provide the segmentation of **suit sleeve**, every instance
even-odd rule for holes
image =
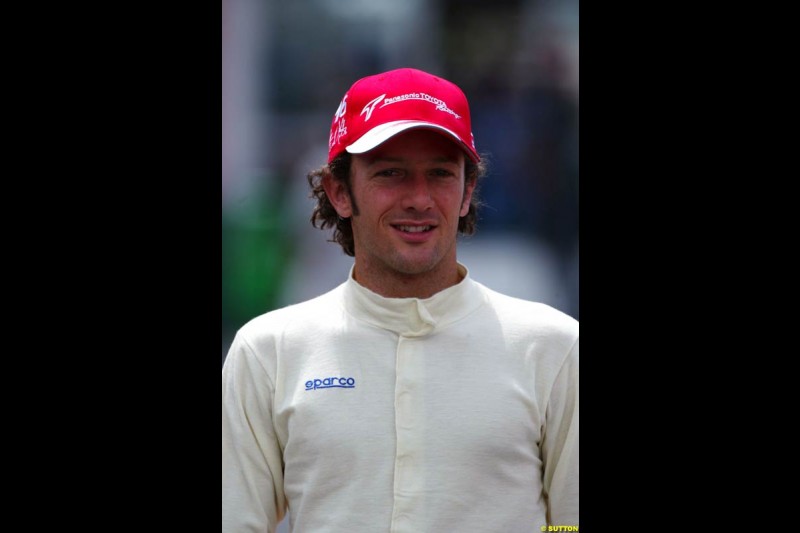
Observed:
[[[274,382],[263,363],[241,334],[237,333],[224,364],[222,374],[222,533],[274,533],[285,513],[286,505],[283,489],[283,468],[282,453],[273,425],[273,411]]]
[[[543,484],[548,504],[547,518],[550,525],[579,526],[579,382],[578,367],[579,343],[576,339],[555,379],[546,411],[546,424],[542,448],[542,454],[544,465]]]

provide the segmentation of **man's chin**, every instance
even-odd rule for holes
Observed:
[[[434,270],[441,261],[427,253],[428,254],[405,254],[399,257],[395,257],[390,266],[399,274],[409,276],[413,276],[427,274]]]

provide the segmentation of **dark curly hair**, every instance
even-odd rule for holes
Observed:
[[[342,246],[344,253],[350,256],[354,256],[354,241],[352,227],[350,218],[343,219],[339,217],[334,207],[328,198],[322,184],[324,176],[330,174],[334,179],[343,183],[352,201],[353,214],[358,215],[359,211],[352,193],[350,183],[350,171],[352,156],[347,152],[343,152],[330,163],[308,173],[307,177],[311,190],[310,198],[315,199],[317,203],[311,216],[311,224],[318,229],[334,228],[333,237],[329,242],[337,242]],[[474,182],[476,186],[473,191],[468,213],[459,219],[458,232],[465,235],[472,235],[476,230],[478,210],[482,204],[478,194],[478,186],[480,181],[487,173],[486,155],[481,154],[481,161],[475,163],[469,157],[465,157],[465,185]]]

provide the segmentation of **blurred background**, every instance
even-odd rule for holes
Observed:
[[[461,239],[457,254],[474,279],[500,292],[549,304],[578,319],[578,0],[222,0],[222,361],[238,328],[256,315],[321,294],[344,282],[353,260],[328,240],[331,232],[312,228],[309,219],[313,205],[308,196],[307,172],[325,163],[331,118],[344,94],[358,78],[399,67],[416,67],[452,81],[464,90],[470,103],[476,147],[489,156],[490,170],[482,185],[483,208],[476,235]],[[285,520],[278,533],[289,531]]]
[[[490,171],[482,185],[483,209],[476,234],[459,242],[458,256],[476,280],[500,292],[549,304],[578,319],[578,0],[222,0],[222,361],[238,328],[256,315],[319,295],[344,282],[353,260],[328,240],[331,233],[313,228],[309,220],[313,205],[308,196],[307,172],[325,163],[331,118],[344,94],[358,78],[399,67],[416,67],[455,82],[466,92],[472,112],[473,131],[478,152],[489,155]]]

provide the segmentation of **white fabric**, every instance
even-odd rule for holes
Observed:
[[[430,122],[411,120],[397,120],[399,121],[388,122],[377,126],[363,135],[355,142],[346,147],[346,151],[352,154],[359,154],[367,152],[373,149],[394,136],[404,131],[414,128],[432,129],[446,133],[464,149],[472,160],[476,160],[466,143],[456,133],[449,129],[439,125]]]
[[[539,531],[542,524],[578,525],[578,321],[548,306],[501,295],[472,280],[462,265],[463,281],[427,299],[386,299],[370,291],[350,278],[336,289],[313,300],[264,314],[239,329],[223,367],[222,473],[223,477],[223,533],[274,532],[288,505],[292,532],[432,532]]]

